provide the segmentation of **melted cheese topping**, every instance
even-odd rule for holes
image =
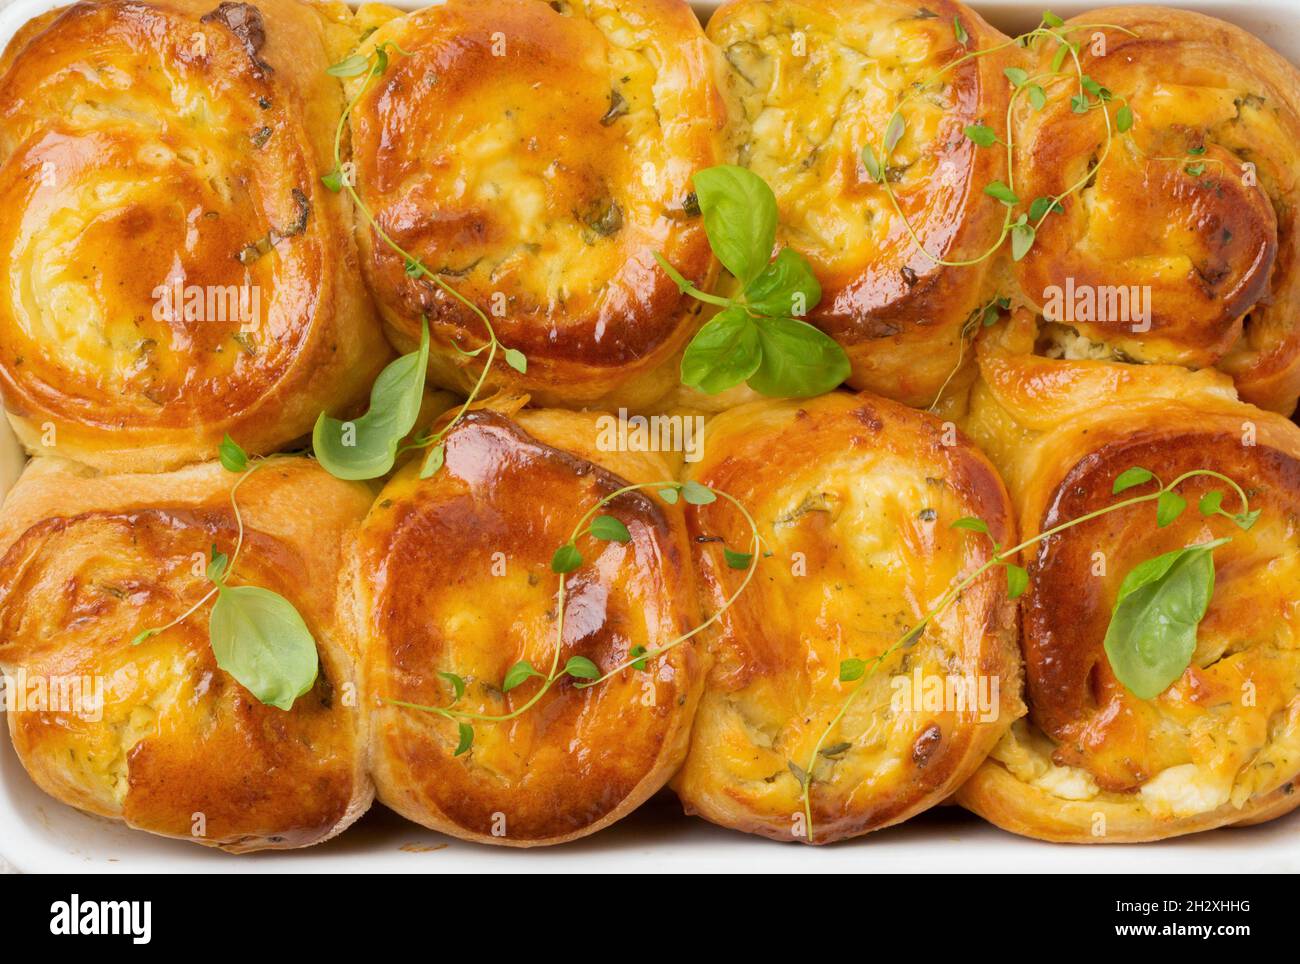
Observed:
[[[842,660],[871,660],[889,650],[989,548],[949,526],[963,515],[980,514],[996,528],[1007,524],[1000,486],[972,449],[941,453],[924,441],[934,429],[916,414],[864,396],[833,395],[801,403],[757,402],[718,416],[708,425],[705,458],[687,475],[740,498],[757,520],[766,555],[753,582],[722,617],[710,681],[696,724],[692,752],[676,784],[688,808],[725,825],[784,839],[799,839],[800,784],[790,764],[802,769],[853,686],[838,679]],[[980,580],[911,647],[891,653],[831,733],[814,768],[814,827],[819,841],[863,833],[923,808],[979,759],[970,747],[989,745],[1018,712],[1018,677],[1000,592],[991,577]],[[746,527],[721,501],[692,511],[692,524],[716,608],[737,587],[742,574],[722,563],[720,545],[747,552]]]

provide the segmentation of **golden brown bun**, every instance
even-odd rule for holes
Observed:
[[[1109,151],[1104,112],[1073,113],[1070,100],[1079,82],[1072,69],[1046,81],[1047,106],[1038,112],[1022,97],[1016,106],[1017,191],[1023,199],[1058,195],[1077,183],[1100,155],[1105,155],[1094,181],[1063,201],[1064,213],[1047,216],[1028,255],[1016,266],[1016,279],[1028,302],[1092,340],[1139,361],[1199,367],[1216,366],[1232,375],[1244,400],[1289,415],[1300,393],[1300,236],[1300,74],[1265,44],[1236,27],[1200,14],[1154,7],[1114,7],[1079,15],[1068,23],[1109,24],[1132,31],[1136,38],[1113,28],[1079,33],[1082,71],[1112,92]],[[1132,310],[1072,306],[1067,286],[1148,290],[1149,318]],[[1128,135],[1115,133],[1116,117],[1126,101],[1134,123]],[[1056,44],[1043,44],[1035,73],[1049,72]],[[1105,56],[1096,54],[1091,36],[1105,34]]]
[[[594,833],[630,812],[665,783],[683,759],[704,670],[693,639],[650,661],[646,673],[628,669],[590,689],[576,689],[572,678],[562,678],[534,705],[509,722],[476,723],[472,749],[457,757],[458,724],[427,712],[390,705],[386,700],[445,706],[454,700],[453,686],[440,673],[460,675],[468,687],[456,707],[487,715],[511,713],[536,695],[543,683],[535,678],[505,694],[499,689],[508,669],[523,658],[546,674],[556,654],[557,577],[550,568],[551,557],[590,506],[624,485],[673,479],[659,455],[597,451],[597,416],[559,411],[521,412],[517,424],[491,411],[470,413],[448,436],[445,465],[435,477],[421,482],[414,465],[400,472],[383,491],[360,534],[354,580],[366,695],[372,718],[371,764],[381,801],[419,824],[466,839],[518,847],[557,843]],[[631,533],[629,544],[578,539],[586,563],[567,576],[561,667],[574,655],[586,656],[606,673],[626,660],[634,646],[661,647],[700,623],[681,509],[637,491],[617,497],[605,511],[624,521]]]
[[[691,754],[673,784],[688,811],[725,826],[781,840],[803,839],[800,785],[789,764],[802,768],[853,685],[838,680],[841,660],[873,658],[888,649],[930,609],[956,580],[991,557],[989,539],[950,528],[957,518],[979,515],[1002,545],[1014,538],[1015,528],[1004,487],[985,458],[935,419],[874,396],[836,393],[801,402],[765,401],[736,408],[707,423],[704,460],[687,468],[686,476],[733,495],[755,516],[767,555],[752,582],[723,615],[711,651],[714,662],[692,736]],[[943,800],[968,776],[1022,710],[1014,612],[1002,573],[993,570],[980,578],[909,648],[888,658],[823,747],[828,750],[811,773],[814,842],[826,843],[895,824]],[[747,550],[750,532],[739,512],[722,499],[687,513],[709,604],[716,611],[745,575],[724,563],[722,546]],[[925,691],[950,676],[982,686],[985,712],[924,704]],[[921,702],[911,703],[903,694],[919,673]]]
[[[1134,505],[1072,528],[1023,553],[1031,584],[1021,603],[1030,722],[1019,723],[957,796],[961,803],[1007,830],[1042,839],[1075,842],[1119,842],[1149,840],[1287,812],[1300,800],[1292,791],[1300,780],[1300,656],[1293,645],[1300,632],[1298,520],[1300,516],[1300,429],[1279,416],[1239,402],[1224,374],[1096,361],[1052,361],[1021,353],[1033,322],[1023,315],[1005,331],[997,328],[980,341],[981,380],[974,392],[968,429],[1001,468],[1012,493],[1025,538],[1118,501],[1111,488],[1119,473],[1140,465],[1167,482],[1192,469],[1211,468],[1240,482],[1262,515],[1248,532],[1224,518],[1202,516],[1196,506],[1210,489],[1224,490],[1224,508],[1240,511],[1236,498],[1220,480],[1196,478],[1178,487],[1190,507],[1174,522],[1158,529],[1153,504]],[[1188,670],[1151,701],[1137,698],[1117,680],[1102,647],[1117,593],[1126,574],[1141,562],[1189,544],[1227,535],[1232,541],[1215,550],[1216,586]]]
[[[717,272],[698,213],[688,201],[693,173],[719,162],[723,104],[714,86],[709,47],[691,9],[681,0],[453,0],[385,24],[362,47],[363,54],[388,41],[401,48],[350,115],[359,194],[390,238],[491,316],[501,342],[526,354],[527,375],[497,363],[487,384],[530,392],[539,405],[648,405],[678,383],[676,356],[697,327],[698,303],[681,295],[651,256],[657,250],[696,284],[709,285]],[[486,341],[486,329],[472,311],[428,281],[407,276],[405,262],[362,220],[358,229],[367,275],[395,345],[408,350],[418,341],[422,313],[432,327],[431,381],[446,388],[469,390],[485,361],[462,354]]]
[[[112,470],[156,470],[210,457],[226,431],[252,452],[274,451],[308,432],[321,409],[344,410],[363,398],[389,352],[360,279],[347,200],[324,189],[319,176],[330,168],[333,130],[342,109],[342,88],[328,74],[327,32],[339,30],[318,8],[295,0],[261,0],[254,6],[210,0],[160,0],[152,4],[105,1],[79,4],[31,24],[9,45],[0,79],[0,392],[15,429],[28,448]]]
[[[1005,151],[980,149],[963,135],[964,126],[982,122],[1003,130],[1009,87],[1001,72],[1011,56],[1007,51],[975,59],[943,75],[934,95],[910,100],[902,111],[908,127],[893,156],[889,177],[900,206],[926,250],[915,243],[882,186],[871,179],[860,153],[868,143],[878,154],[900,91],[912,84],[928,82],[967,51],[956,42],[953,20],[960,17],[974,50],[990,48],[1008,40],[964,5],[946,0],[923,4],[933,16],[920,17],[914,0],[732,0],[712,16],[707,32],[727,60],[726,91],[730,102],[729,155],[767,180],[775,191],[781,215],[778,242],[807,256],[824,290],[820,306],[807,318],[843,344],[854,366],[848,383],[912,405],[929,406],[959,363],[962,329],[973,310],[990,298],[992,258],[960,269],[941,266],[925,252],[947,261],[978,258],[998,241],[1005,208],[981,191],[988,182],[1005,179]]]
[[[337,481],[307,459],[276,460],[255,472],[236,493],[247,531],[230,583],[259,585],[285,596],[301,614],[317,643],[321,671],[316,684],[287,711],[263,704],[217,666],[208,635],[209,602],[181,624],[133,646],[137,633],[178,618],[210,589],[203,570],[212,547],[231,555],[238,533],[228,494],[239,476],[209,462],[164,475],[92,476],[66,462],[33,460],[4,504],[0,545],[0,668],[12,678],[101,681],[102,714],[87,703],[8,713],[9,730],[19,757],[38,786],[64,803],[148,831],[237,852],[307,846],[338,834],[368,809],[374,791],[365,771],[364,715],[359,712],[352,643],[335,615],[342,542],[363,516],[371,498],[366,487]]]

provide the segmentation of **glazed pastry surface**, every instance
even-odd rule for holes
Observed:
[[[673,784],[688,811],[727,827],[782,840],[805,839],[799,777],[789,764],[802,769],[853,685],[839,680],[842,660],[879,658],[910,630],[954,582],[987,560],[993,551],[988,538],[950,528],[962,516],[982,517],[1000,544],[1014,538],[1015,529],[1006,493],[991,466],[971,445],[946,431],[937,420],[873,396],[836,393],[811,400],[753,403],[718,416],[706,427],[704,460],[687,468],[687,477],[729,493],[746,505],[758,524],[765,551],[753,581],[723,614],[711,646],[713,662],[686,763]],[[910,646],[888,655],[825,744],[812,773],[813,841],[822,844],[897,823],[939,802],[963,781],[1022,711],[1014,611],[1000,570],[985,573]],[[748,527],[730,503],[721,500],[687,511],[707,603],[716,612],[745,575],[727,564],[722,547],[744,546]]]
[[[320,667],[317,683],[287,711],[263,704],[217,666],[208,635],[209,600],[178,624],[133,646],[141,630],[168,625],[213,589],[203,574],[213,551],[234,555],[238,529],[228,496],[238,476],[211,462],[162,475],[91,475],[62,461],[35,459],[6,501],[0,537],[0,666],[8,677],[27,683],[25,710],[6,714],[15,751],[38,786],[64,803],[141,829],[235,852],[302,847],[340,833],[367,809],[374,791],[365,770],[364,717],[359,713],[352,641],[335,614],[342,542],[370,504],[366,488],[337,481],[306,459],[285,458],[257,470],[236,493],[247,531],[229,584],[262,586],[286,597],[298,610],[317,643]],[[29,701],[43,680],[52,698],[43,706]],[[55,687],[67,685],[79,699],[54,701]]]
[[[501,342],[528,357],[527,374],[496,365],[487,384],[531,392],[536,403],[550,405],[649,404],[677,384],[676,357],[697,326],[698,304],[683,296],[652,258],[657,250],[696,284],[709,285],[717,271],[692,194],[691,176],[719,162],[723,104],[714,85],[711,54],[696,17],[682,0],[486,0],[452,0],[386,23],[362,47],[362,53],[396,43],[387,71],[360,95],[361,81],[353,81],[352,141],[359,193],[387,236],[491,318]],[[433,333],[430,373],[433,383],[463,391],[475,383],[482,361],[463,354],[487,341],[487,328],[471,308],[427,279],[409,276],[406,261],[364,220],[357,226],[367,274],[395,344],[407,351],[418,341],[421,316],[428,316]]]
[[[385,486],[361,533],[353,574],[357,632],[363,649],[367,704],[373,727],[371,762],[382,802],[422,825],[465,839],[517,847],[557,843],[590,834],[630,812],[665,783],[682,760],[702,681],[703,660],[693,640],[647,661],[645,671],[625,668],[597,686],[579,690],[573,677],[563,677],[538,698],[544,682],[534,677],[505,693],[501,687],[509,669],[523,659],[544,674],[580,655],[607,673],[626,663],[637,646],[654,651],[700,624],[681,506],[664,505],[650,490],[623,493],[602,510],[625,523],[631,540],[623,543],[582,536],[576,542],[585,562],[566,576],[562,611],[550,560],[590,507],[629,484],[671,481],[673,476],[658,455],[599,451],[596,416],[546,410],[520,413],[517,423],[490,411],[473,412],[450,433],[444,468],[432,479],[420,480],[413,464]],[[458,756],[459,722],[391,701],[456,708],[501,720],[473,721],[473,746]],[[464,681],[464,696],[458,700],[447,672]]]
[[[0,392],[15,429],[28,448],[115,470],[157,470],[209,458],[227,431],[252,452],[274,451],[308,432],[322,408],[340,413],[362,399],[389,352],[366,297],[350,230],[350,206],[321,184],[342,102],[341,85],[326,73],[340,27],[320,8],[293,0],[259,0],[258,4],[164,0],[151,4],[107,0],[68,7],[34,21],[13,40],[0,63]]]
[[[1107,111],[1073,112],[1070,97],[1077,80],[1071,70],[1047,79],[1055,45],[1045,45],[1033,70],[1047,90],[1047,106],[1039,112],[1022,97],[1016,111],[1018,193],[1024,198],[1057,196],[1086,180],[1083,187],[1061,200],[1063,212],[1045,217],[1029,254],[1016,265],[1015,278],[1028,302],[1081,337],[1080,357],[1112,357],[1196,368],[1216,367],[1232,376],[1244,401],[1290,415],[1300,394],[1300,240],[1295,225],[1300,195],[1296,144],[1300,143],[1300,74],[1264,43],[1232,25],[1199,14],[1152,7],[1114,7],[1086,13],[1067,22],[1105,25],[1082,33],[1081,70],[1112,93]],[[1132,130],[1118,133],[1119,111],[1131,110]],[[1086,172],[1100,160],[1095,178]]]
[[[781,215],[778,242],[808,257],[822,287],[822,301],[807,319],[841,342],[854,366],[849,383],[912,405],[929,406],[959,363],[963,328],[972,312],[990,297],[992,257],[960,268],[938,263],[979,259],[998,243],[1005,208],[982,192],[985,184],[1006,178],[1005,151],[980,149],[962,133],[967,124],[984,123],[1003,129],[1009,90],[1002,68],[1016,61],[1005,50],[952,66],[969,51],[990,49],[1008,40],[967,7],[947,0],[920,5],[902,0],[732,0],[710,18],[707,33],[726,58],[725,87],[729,102],[728,157],[763,177],[775,191]],[[897,202],[871,177],[861,151],[870,144],[879,158],[888,125],[896,106],[907,125],[884,170]],[[970,46],[957,43],[953,19],[962,21]]]
[[[958,795],[959,801],[1005,829],[1042,839],[1077,842],[1123,842],[1156,839],[1285,812],[1295,806],[1294,786],[1300,775],[1300,595],[1300,429],[1285,419],[1236,400],[1229,378],[1217,372],[1188,373],[1173,366],[1136,366],[1097,361],[1026,360],[1010,342],[1027,337],[1029,324],[1022,318],[1022,332],[994,333],[980,345],[981,373],[967,427],[1002,470],[1015,499],[1025,539],[1120,500],[1111,492],[1117,475],[1136,465],[1169,482],[1188,471],[1209,468],[1239,482],[1261,516],[1247,532],[1220,516],[1205,517],[1196,507],[1210,490],[1224,491],[1224,509],[1240,512],[1237,498],[1220,479],[1197,477],[1178,487],[1189,506],[1174,522],[1159,528],[1152,502],[1121,509],[1058,534],[1022,553],[1031,580],[1021,606],[1029,720],[1018,724]],[[1215,582],[1190,665],[1174,683],[1152,700],[1139,699],[1117,680],[1102,645],[1124,575],[1141,562],[1181,547],[1225,537],[1232,541],[1214,550]]]

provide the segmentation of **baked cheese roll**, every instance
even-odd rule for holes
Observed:
[[[962,132],[977,123],[1003,132],[1010,86],[1002,73],[1015,53],[987,51],[1009,41],[961,3],[902,0],[732,0],[709,20],[708,35],[725,55],[730,117],[727,146],[730,159],[762,176],[774,189],[780,212],[778,244],[794,248],[809,260],[822,288],[822,300],[807,318],[843,345],[854,367],[848,383],[912,405],[930,405],[961,362],[962,330],[974,310],[990,298],[992,257],[961,267],[942,263],[981,259],[998,244],[1006,208],[982,191],[990,182],[1006,179],[1004,149],[981,149]],[[906,127],[887,159],[882,147],[896,109]],[[862,153],[868,146],[879,170],[874,173]],[[967,42],[959,43],[955,22],[960,22]],[[985,54],[956,64],[974,50]]]
[[[682,0],[450,0],[383,25],[360,49],[363,56],[385,51],[390,63],[378,79],[351,82],[359,102],[350,115],[357,190],[375,219],[358,222],[366,272],[395,344],[408,351],[419,341],[422,315],[431,325],[430,377],[437,385],[465,391],[476,383],[485,357],[463,354],[486,343],[489,332],[472,308],[424,276],[408,274],[408,261],[376,229],[489,317],[502,344],[525,353],[527,373],[494,364],[486,384],[528,391],[543,405],[649,404],[678,383],[676,357],[695,329],[698,304],[683,296],[653,259],[656,251],[701,287],[711,283],[716,270],[690,184],[693,173],[719,163],[723,105],[713,80],[711,53],[695,15]]]
[[[1284,418],[1238,401],[1227,375],[1210,370],[1192,374],[1178,367],[1027,358],[1002,341],[1029,336],[1027,318],[1020,333],[996,330],[979,345],[982,380],[974,394],[968,428],[985,445],[1009,483],[1025,540],[1135,495],[1157,491],[1155,482],[1113,495],[1117,477],[1140,466],[1167,483],[1195,470],[1210,469],[1239,483],[1260,515],[1248,530],[1198,508],[1213,489],[1224,513],[1242,512],[1238,496],[1222,478],[1193,477],[1176,488],[1188,507],[1161,528],[1151,501],[1112,511],[1051,536],[1022,553],[1030,584],[1021,602],[1029,719],[1016,724],[958,795],[959,802],[1006,830],[1045,840],[1088,843],[1143,841],[1280,815],[1300,801],[1300,647],[1300,429]],[[1228,538],[1212,555],[1214,578],[1188,665],[1172,683],[1151,698],[1141,698],[1120,682],[1104,645],[1125,577],[1142,563],[1190,545]],[[1197,607],[1194,594],[1165,620],[1175,622]]]
[[[911,646],[898,645],[955,584],[991,557],[990,538],[951,527],[960,517],[981,517],[1002,546],[1016,537],[1005,488],[984,456],[936,419],[868,394],[836,393],[805,401],[763,401],[732,409],[707,423],[703,460],[687,466],[686,477],[734,496],[753,515],[763,542],[763,557],[753,580],[722,613],[711,647],[713,662],[693,731],[690,754],[673,784],[688,811],[721,825],[781,840],[808,840],[801,781],[811,776],[812,843],[827,843],[898,823],[943,800],[970,774],[1022,710],[1014,612],[1002,572],[987,570],[925,627]],[[749,525],[730,501],[689,508],[688,519],[707,605],[717,612],[746,578],[723,549],[745,545]],[[863,687],[841,720],[836,718],[856,682],[842,680],[842,665],[857,660]]]
[[[342,110],[342,88],[325,70],[334,57],[326,42],[343,27],[299,0],[260,0],[256,5],[208,0],[163,0],[153,3],[103,1],[78,4],[40,19],[19,34],[5,53],[0,88],[0,390],[12,423],[27,448],[114,470],[156,470],[206,458],[227,431],[256,453],[274,450],[307,433],[322,409],[340,412],[362,399],[389,352],[360,278],[347,201],[324,188],[319,177],[330,168],[333,131]]]
[[[0,666],[13,690],[8,725],[16,753],[37,785],[62,803],[151,832],[236,852],[308,846],[340,833],[368,808],[374,792],[365,771],[365,743],[351,639],[336,614],[342,544],[369,507],[367,488],[335,480],[309,460],[288,457],[262,466],[238,486],[235,516],[230,491],[240,477],[211,462],[160,475],[90,475],[60,460],[35,459],[6,500],[0,530]],[[209,634],[212,583],[204,576],[210,557],[220,551],[230,560],[226,583],[262,587],[289,599],[315,641],[319,663],[315,683],[286,709],[264,704],[217,664]],[[145,630],[169,627],[138,642]]]
[[[1085,358],[1102,356],[1198,368],[1217,367],[1232,376],[1244,400],[1289,415],[1300,393],[1300,238],[1296,220],[1300,205],[1300,74],[1276,53],[1235,26],[1198,14],[1155,7],[1117,7],[1087,13],[1067,23],[1107,24],[1077,34],[1081,71],[1110,98],[1106,110],[1074,111],[1079,81],[1072,68],[1050,74],[1057,44],[1041,43],[1035,73],[1046,90],[1046,106],[1039,110],[1022,97],[1015,112],[1017,193],[1024,199],[1064,196],[1059,213],[1044,215],[1033,246],[1014,272],[1025,297]]]
[[[384,488],[359,537],[353,576],[356,618],[372,732],[371,763],[381,801],[413,821],[463,839],[520,847],[559,843],[593,833],[627,814],[666,783],[684,756],[702,681],[702,661],[692,638],[644,661],[644,671],[627,665],[639,653],[652,653],[700,625],[681,507],[662,503],[652,488],[623,492],[598,511],[625,525],[624,541],[602,541],[584,534],[574,542],[584,561],[561,577],[552,569],[552,557],[601,500],[630,485],[671,482],[673,477],[658,454],[601,450],[597,416],[554,410],[519,413],[515,422],[491,411],[472,411],[447,435],[444,466],[431,479],[419,480],[415,464],[401,471]],[[586,677],[561,675],[549,686],[543,677],[576,661],[591,661]],[[522,660],[543,675],[511,679]],[[580,689],[582,679],[613,672],[605,681]]]

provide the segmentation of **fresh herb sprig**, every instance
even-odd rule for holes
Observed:
[[[1051,214],[1064,212],[1061,202],[1088,184],[1107,158],[1113,138],[1109,104],[1119,105],[1117,125],[1122,133],[1133,126],[1132,112],[1128,105],[1083,72],[1078,43],[1069,39],[1071,33],[1102,28],[1136,36],[1132,31],[1114,24],[1068,24],[1050,11],[1044,11],[1038,26],[1024,34],[995,46],[968,52],[943,67],[924,83],[912,86],[900,100],[887,121],[879,151],[870,142],[862,148],[861,157],[868,176],[882,186],[894,210],[915,245],[935,264],[959,268],[978,264],[993,256],[1010,237],[1012,260],[1022,260],[1034,244],[1038,230]],[[1000,146],[1006,150],[1007,183],[995,181],[983,187],[983,193],[1005,205],[1002,227],[996,240],[984,251],[970,259],[950,260],[928,250],[902,208],[888,176],[893,154],[908,129],[904,108],[950,72],[967,63],[1014,46],[1029,47],[1041,41],[1058,44],[1049,71],[1031,75],[1021,67],[1006,67],[1003,72],[1013,89],[1007,107],[1003,138],[985,124],[968,125],[963,133],[978,148],[990,149]],[[1024,212],[1016,213],[1023,203],[1016,190],[1012,115],[1018,98],[1024,96],[1035,110],[1041,111],[1049,101],[1047,87],[1060,78],[1068,56],[1074,67],[1076,91],[1070,105],[1077,114],[1100,109],[1106,122],[1106,141],[1098,157],[1080,178],[1058,195],[1034,198]],[[954,33],[959,45],[966,48],[970,39],[959,18],[954,18]]]
[[[690,640],[717,621],[751,582],[759,561],[761,540],[755,521],[743,504],[728,494],[695,482],[664,481],[626,485],[603,497],[580,517],[568,540],[553,552],[550,567],[559,576],[555,643],[549,668],[544,673],[526,659],[511,665],[498,688],[506,694],[534,679],[542,681],[530,697],[514,710],[500,714],[477,713],[456,708],[468,688],[465,679],[456,673],[445,672],[438,674],[451,686],[452,700],[443,707],[385,698],[386,704],[438,715],[457,724],[459,738],[453,756],[463,755],[473,747],[475,724],[508,722],[529,711],[562,677],[573,677],[576,689],[592,688],[629,669],[647,671],[649,662]],[[651,489],[664,501],[675,505],[680,499],[692,505],[708,505],[720,496],[736,507],[750,527],[752,540],[749,554],[727,550],[727,565],[746,571],[742,582],[717,611],[700,625],[653,649],[638,645],[632,648],[623,661],[604,672],[590,659],[576,654],[560,665],[563,645],[567,575],[581,566],[584,560],[579,544],[586,536],[601,541],[628,542],[632,537],[624,521],[601,511],[624,494]]]
[[[428,319],[422,319],[420,348],[392,362],[379,376],[372,391],[370,408],[361,418],[348,422],[321,414],[313,433],[313,448],[322,465],[335,476],[344,479],[376,479],[391,470],[401,441],[412,429],[418,416],[429,351]],[[527,359],[522,352],[502,345],[487,314],[397,242],[380,225],[357,192],[342,158],[342,136],[350,115],[376,78],[384,74],[390,64],[389,50],[406,57],[410,55],[390,40],[377,44],[368,55],[355,54],[327,68],[328,74],[341,78],[365,77],[338,120],[333,143],[334,168],[321,179],[331,192],[345,191],[369,228],[390,249],[403,259],[407,278],[426,279],[470,310],[483,323],[487,340],[474,349],[457,348],[469,359],[487,353],[473,388],[455,415],[433,434],[413,440],[406,449],[427,449],[421,471],[421,478],[437,473],[445,458],[444,439],[478,397],[499,352],[508,366],[522,374],[527,372]]]
[[[832,390],[847,378],[851,367],[843,348],[826,334],[800,318],[810,312],[821,300],[821,288],[804,256],[785,247],[772,259],[778,216],[775,194],[763,179],[747,169],[732,165],[721,165],[696,172],[693,184],[710,246],[720,262],[739,281],[740,293],[731,298],[700,290],[669,263],[662,253],[654,252],[657,261],[683,294],[722,309],[702,327],[685,350],[681,365],[681,382],[711,395],[745,382],[761,394],[777,397],[807,397]]]
[[[228,557],[213,547],[205,575],[212,587],[184,613],[163,626],[144,629],[131,640],[133,647],[183,622],[216,596],[209,618],[209,639],[218,667],[232,676],[261,702],[289,711],[298,697],[312,689],[320,669],[316,643],[300,614],[286,598],[264,587],[229,584],[244,544],[245,526],[236,496],[239,489],[250,476],[276,457],[251,460],[240,446],[227,434],[219,447],[219,459],[225,470],[240,474],[228,495],[238,530],[234,552]]]
[[[1141,699],[1152,699],[1176,680],[1188,667],[1195,645],[1197,628],[1206,613],[1214,582],[1212,551],[1232,540],[1225,538],[1182,548],[1137,565],[1121,585],[1104,644],[1113,672],[1122,684]],[[876,657],[866,660],[849,658],[840,663],[839,680],[856,683],[818,739],[803,767],[789,760],[789,768],[800,786],[808,843],[816,840],[810,800],[815,768],[825,745],[876,670],[893,655],[916,645],[929,625],[985,573],[999,566],[1007,571],[1008,598],[1015,601],[1029,586],[1028,571],[1013,561],[1025,550],[1081,524],[1136,505],[1155,502],[1157,528],[1167,527],[1181,515],[1188,505],[1177,489],[1192,478],[1208,477],[1227,484],[1241,505],[1239,513],[1223,510],[1224,491],[1215,489],[1203,495],[1198,507],[1203,517],[1224,516],[1246,532],[1258,521],[1260,509],[1251,510],[1247,493],[1232,478],[1207,468],[1184,472],[1167,485],[1146,468],[1132,467],[1115,478],[1111,493],[1117,495],[1154,482],[1157,489],[1131,496],[1052,527],[1008,549],[993,541],[994,555],[950,587],[918,622]],[[963,516],[950,526],[992,538],[989,526],[981,519]],[[836,744],[841,753],[852,745]]]

